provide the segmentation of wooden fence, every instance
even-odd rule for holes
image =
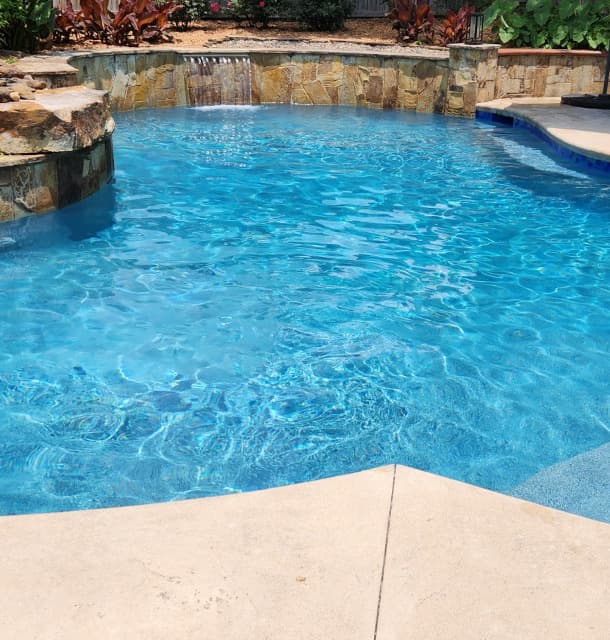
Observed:
[[[356,0],[354,13],[353,14],[354,17],[383,17],[387,11],[387,3],[382,0]]]

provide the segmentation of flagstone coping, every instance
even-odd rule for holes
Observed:
[[[406,467],[388,466],[340,477],[252,493],[136,507],[0,518],[3,551],[0,564],[2,638],[7,639],[180,639],[184,638],[377,640],[451,638],[606,639],[610,623],[610,525],[567,514]]]
[[[505,115],[526,121],[547,133],[550,138],[564,147],[592,158],[610,161],[610,111],[562,105],[559,98],[538,98],[524,97],[522,98],[505,98],[477,104],[477,111]]]

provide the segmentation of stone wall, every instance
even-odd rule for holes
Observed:
[[[597,52],[553,50],[500,49],[498,58],[495,93],[496,98],[520,96],[549,97],[558,97],[564,95],[583,93],[600,94],[603,88],[603,76],[605,65],[605,56]]]
[[[443,113],[447,78],[447,59],[440,59],[294,53],[286,54],[252,53],[252,103],[278,103],[324,105],[347,105],[377,108],[404,109]]]
[[[109,93],[111,108],[116,111],[124,111],[147,107],[164,107],[183,106],[188,104],[186,85],[187,65],[184,56],[171,51],[144,51],[124,53],[107,53],[79,54],[72,57],[69,62],[78,69],[78,81],[87,87],[104,90]]]
[[[38,56],[20,61],[18,72],[46,79],[54,87],[79,82],[89,88],[108,91],[110,108],[121,111],[147,107],[167,107],[224,102],[281,103],[324,105],[350,105],[377,108],[405,109],[473,117],[476,104],[506,96],[556,96],[573,93],[601,93],[605,57],[595,52],[524,50],[499,49],[496,45],[450,45],[448,50],[421,52],[405,50],[405,55],[378,53],[267,51],[230,51],[114,50],[76,54],[69,58]],[[80,104],[70,125],[63,115],[44,114],[29,102],[13,107],[14,124],[5,116],[5,131],[0,126],[0,220],[12,219],[34,212],[42,212],[78,201],[100,188],[112,176],[112,160],[110,115],[106,108],[88,111]],[[51,109],[62,89],[48,90],[37,101]],[[40,135],[20,138],[25,116],[41,131]],[[27,142],[26,156],[9,155],[22,153],[23,139]],[[89,126],[94,120],[101,126],[96,129]],[[57,148],[58,140],[68,146]],[[74,75],[68,62],[78,71]]]
[[[449,45],[450,52],[448,86],[444,113],[451,115],[474,117],[477,103],[493,100],[495,96],[498,54],[499,45]]]
[[[0,222],[10,221],[29,215],[51,211],[79,201],[91,195],[108,183],[113,173],[113,159],[111,138],[107,138],[88,148],[65,153],[57,153],[28,156],[0,156]]]
[[[106,93],[79,86],[39,90],[30,97],[0,104],[0,223],[29,215],[50,211],[81,200],[97,191],[110,180],[113,170],[111,135],[115,127]]]
[[[231,53],[215,54],[209,52],[203,55],[208,58],[249,56],[251,63],[251,99],[253,103],[333,104],[406,109],[442,113],[444,109],[448,71],[447,53],[441,53],[435,57],[414,57],[274,52]],[[76,55],[70,61],[78,70],[79,82],[89,87],[108,91],[112,110],[122,111],[145,107],[168,107],[192,104],[198,89],[206,82],[214,83],[220,70],[211,68],[208,78],[192,78],[192,59],[201,59],[202,54],[167,52],[139,51],[126,53]],[[234,72],[235,66],[226,66],[227,71]]]

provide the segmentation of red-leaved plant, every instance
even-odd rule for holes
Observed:
[[[442,45],[465,42],[468,37],[469,31],[469,16],[474,12],[474,8],[468,5],[464,5],[456,11],[458,12],[448,11],[445,19],[442,20],[439,32],[439,40]]]
[[[59,11],[55,24],[54,37],[57,42],[67,42],[72,36],[101,41],[108,44],[138,46],[141,40],[152,42],[172,39],[165,31],[168,25],[169,16],[181,6],[172,0],[157,5],[154,0],[121,0],[116,13],[108,9],[108,0],[81,0],[81,9],[75,13],[70,0],[67,0],[66,8]]]
[[[388,16],[392,22],[393,28],[397,30],[397,38],[399,42],[404,43],[412,42],[431,43],[434,39],[434,15],[429,5],[423,3],[418,0],[392,0],[391,9]]]

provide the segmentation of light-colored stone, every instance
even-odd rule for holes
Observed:
[[[592,109],[584,109],[560,104],[560,97],[527,98],[506,98],[478,104],[477,110],[517,117],[530,122],[547,133],[550,137],[562,145],[580,154],[610,162],[610,119],[607,111]]]
[[[473,638],[538,640],[542,638],[605,640],[610,623],[610,526],[404,467],[398,466],[249,494],[118,509],[0,518],[3,553],[0,559],[2,640],[100,639],[189,640],[199,638],[294,640],[407,640]]]
[[[397,467],[377,636],[377,640],[438,639],[540,640],[547,637],[556,640],[607,640],[610,626],[610,526],[537,506],[443,478],[432,476],[404,467]]]
[[[2,640],[101,639],[156,640],[230,639],[370,640],[374,632],[394,468],[393,466],[319,482],[242,495],[120,509],[0,518],[0,536],[3,546],[0,569]]]
[[[35,154],[49,152],[66,152],[88,147],[112,133],[114,124],[104,92],[78,87],[37,91],[35,100],[0,104],[0,153],[9,154]]]

